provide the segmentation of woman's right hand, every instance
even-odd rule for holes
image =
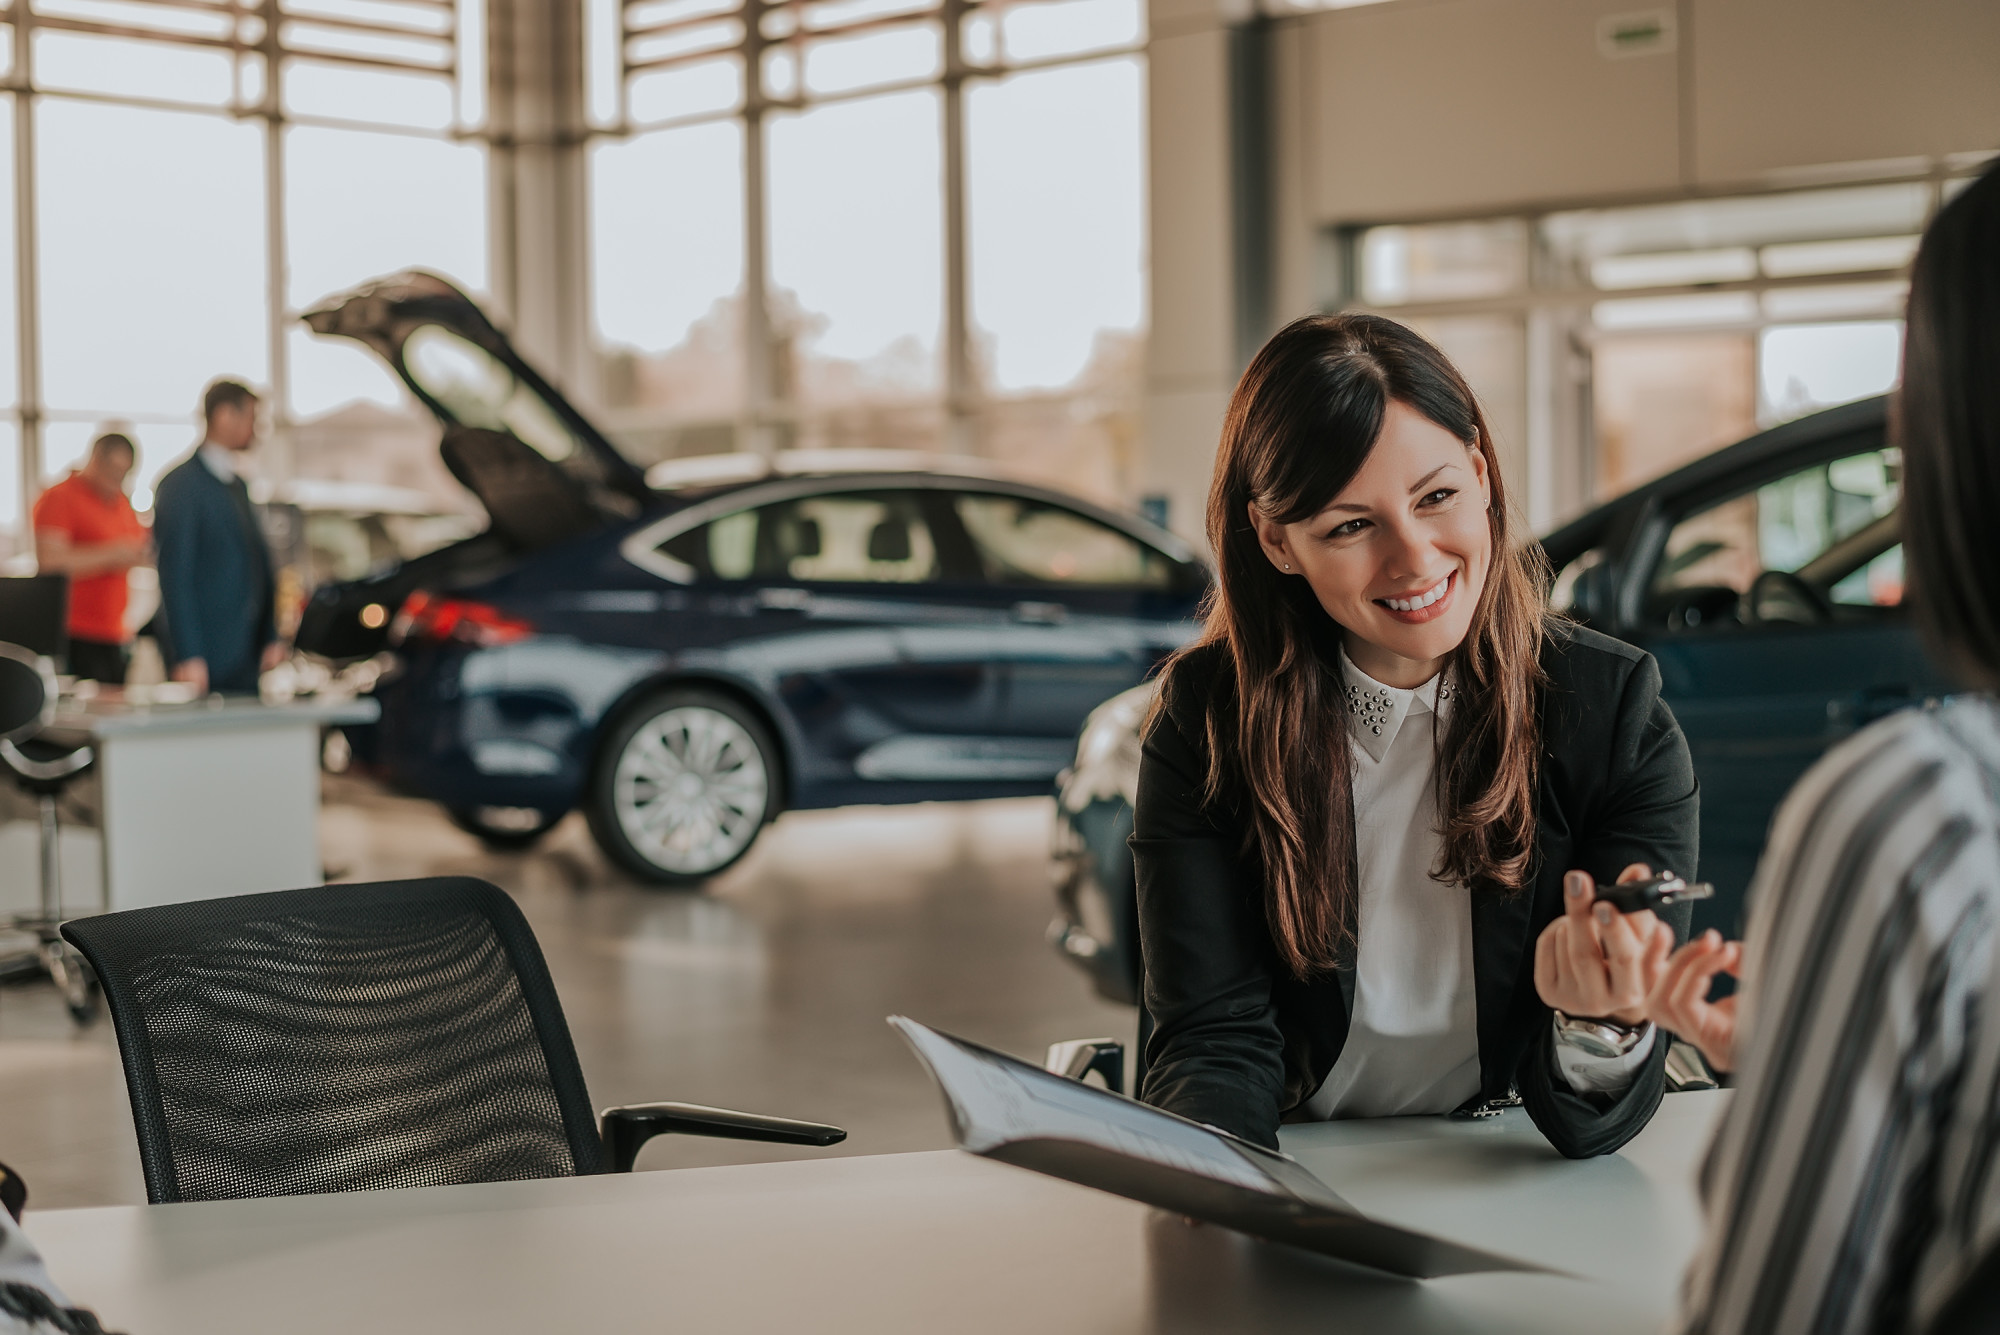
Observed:
[[[1733,1069],[1738,998],[1734,995],[1711,1003],[1707,997],[1713,980],[1717,974],[1736,975],[1741,963],[1742,943],[1725,941],[1713,928],[1675,951],[1647,997],[1647,1018],[1696,1046],[1714,1070],[1724,1072]]]

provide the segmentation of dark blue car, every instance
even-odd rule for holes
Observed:
[[[1188,636],[1207,575],[1177,538],[1141,520],[976,469],[848,468],[826,455],[705,461],[679,470],[684,486],[657,488],[520,358],[472,302],[439,279],[414,273],[367,286],[305,317],[318,333],[359,339],[383,357],[440,419],[444,460],[490,514],[486,533],[363,580],[316,590],[301,621],[299,648],[339,661],[387,653],[379,725],[350,739],[357,761],[401,789],[437,800],[464,826],[498,843],[524,843],[579,806],[605,853],[635,874],[660,882],[699,881],[734,862],[781,809],[1047,793],[1090,709],[1137,682]]]
[[[1579,620],[1650,651],[1659,663],[1666,695],[1686,735],[1701,787],[1699,876],[1716,884],[1716,898],[1695,905],[1694,928],[1739,932],[1749,885],[1775,809],[1790,787],[1828,747],[1881,716],[1949,692],[1950,682],[1927,658],[1903,604],[1899,454],[1886,440],[1886,400],[1873,399],[1834,408],[1753,436],[1608,502],[1542,540],[1556,576],[1551,601]],[[1089,721],[1060,789],[1056,860],[1058,911],[1051,938],[1113,1000],[1135,1001],[1139,974],[1129,837],[1138,760],[1137,731],[1151,697],[1141,689],[1109,702]]]

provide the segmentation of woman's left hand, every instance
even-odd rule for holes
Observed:
[[[1543,930],[1535,946],[1535,981],[1542,1002],[1571,1016],[1604,1018],[1635,1026],[1647,1020],[1646,997],[1662,973],[1674,943],[1674,931],[1648,910],[1623,915],[1608,904],[1594,904],[1595,884],[1588,873],[1572,870],[1565,875],[1565,913]],[[1619,884],[1647,878],[1652,872],[1643,864],[1632,864],[1619,875]]]

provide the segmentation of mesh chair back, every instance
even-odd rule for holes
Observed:
[[[150,1199],[157,1203],[565,1176],[604,1172],[602,1147],[569,1033],[538,945],[513,900],[494,886],[473,878],[435,878],[246,895],[121,912],[70,921],[62,931],[95,968],[116,1026]]]

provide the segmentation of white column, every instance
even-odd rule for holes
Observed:
[[[1229,22],[1240,16],[1211,0],[1153,0],[1148,64],[1150,323],[1138,492],[1166,498],[1170,528],[1195,542],[1203,543],[1203,510],[1223,413],[1237,374],[1237,312],[1232,190]]]
[[[487,18],[491,290],[498,310],[521,352],[565,393],[588,405],[598,395],[594,348],[591,332],[587,150],[582,0],[492,0]]]

